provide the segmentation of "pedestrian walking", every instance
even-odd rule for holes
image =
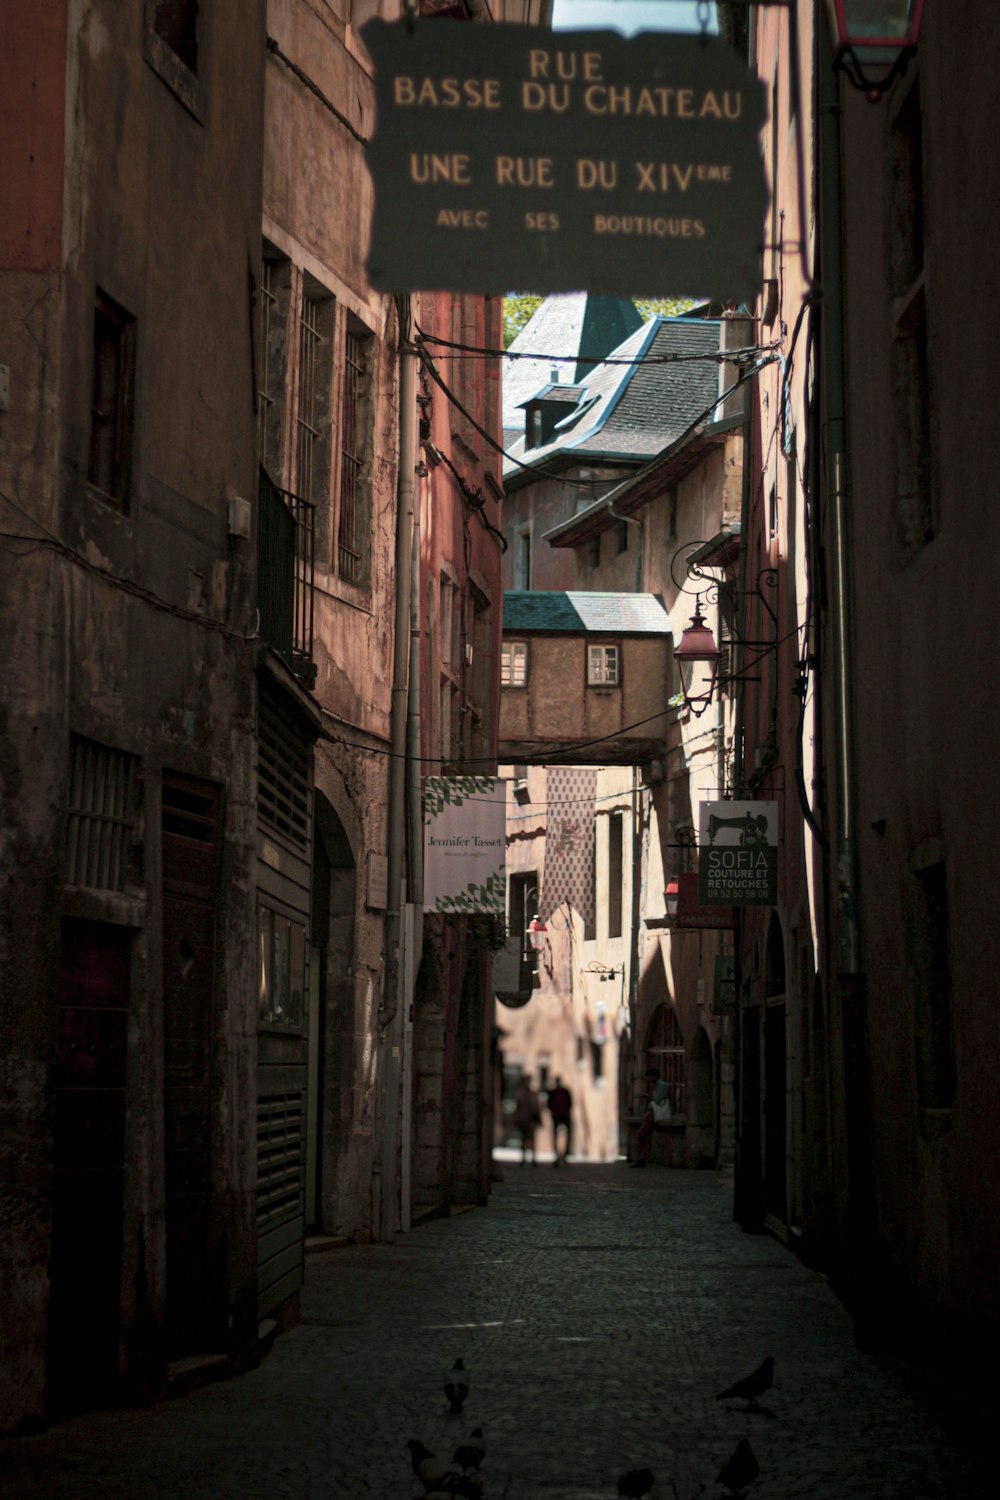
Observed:
[[[651,1066],[645,1073],[646,1094],[644,1113],[637,1132],[637,1159],[628,1163],[629,1167],[645,1168],[651,1157],[653,1134],[655,1123],[653,1105],[662,1106],[669,1098],[669,1085],[660,1078],[659,1070]]]
[[[559,1076],[556,1076],[553,1087],[548,1094],[547,1104],[552,1124],[553,1147],[555,1155],[555,1167],[566,1163],[571,1146],[571,1125],[572,1095]],[[560,1154],[560,1136],[562,1136],[562,1151]]]
[[[539,1097],[531,1085],[531,1078],[527,1075],[522,1075],[515,1094],[515,1107],[512,1116],[512,1123],[521,1135],[522,1151],[522,1163],[526,1162],[530,1150],[532,1165],[537,1164],[535,1139],[537,1130],[541,1123],[541,1107]]]

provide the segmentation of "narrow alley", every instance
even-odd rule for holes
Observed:
[[[487,1452],[481,1470],[484,1500],[591,1500],[614,1496],[623,1471],[649,1467],[655,1476],[652,1499],[724,1495],[716,1476],[741,1439],[748,1438],[761,1471],[752,1493],[761,1500],[973,1499],[985,1493],[943,1390],[856,1349],[849,1318],[824,1281],[769,1235],[747,1236],[730,1219],[732,1184],[726,1174],[577,1164],[559,1173],[543,1160],[536,1168],[507,1163],[490,1207],[427,1223],[389,1245],[354,1246],[309,1257],[300,1326],[280,1337],[258,1370],[148,1410],[106,1412],[78,1418],[36,1436],[0,1441],[0,1490],[7,1500],[285,1500],[419,1496],[406,1445],[414,1437],[446,1460],[474,1427],[483,1427]],[[775,1379],[756,1411],[716,1395],[771,1355]],[[450,1416],[443,1393],[443,1374],[461,1356],[472,1374],[463,1416]]]

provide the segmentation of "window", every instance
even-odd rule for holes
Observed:
[[[337,570],[341,578],[350,583],[362,583],[366,569],[368,509],[367,488],[367,446],[369,427],[368,389],[370,381],[371,338],[353,328],[347,328],[345,340],[341,440],[340,500],[337,533]]]
[[[682,1035],[675,1012],[669,1004],[661,1004],[653,1015],[647,1035],[645,1068],[656,1068],[669,1087],[671,1111],[675,1114],[684,1113],[685,1104],[685,1054]]]
[[[287,324],[290,295],[290,263],[265,247],[262,259],[258,297],[258,347],[256,351],[258,392],[258,459],[277,483],[282,481],[284,395],[287,361]]]
[[[325,512],[329,484],[328,442],[331,364],[330,360],[332,312],[332,301],[307,285],[303,289],[299,318],[299,359],[297,417],[296,421],[297,451],[296,494]]]
[[[259,908],[259,973],[258,1016],[260,1023],[300,1029],[305,1023],[305,927],[262,903]]]
[[[619,681],[619,651],[617,645],[590,645],[588,649],[588,686],[616,686]]]
[[[629,523],[623,519],[616,522],[615,531],[615,538],[616,554],[620,555],[628,550],[629,542]]]
[[[530,962],[534,967],[535,955],[528,937],[529,925],[538,912],[539,896],[538,877],[536,872],[532,871],[509,875],[508,882],[507,917],[507,929],[510,936],[518,938],[522,962]]]
[[[137,758],[124,752],[72,735],[70,746],[70,781],[67,825],[66,880],[71,885],[124,892],[133,873],[130,867],[137,815],[136,801],[139,765]]]
[[[917,1094],[922,1134],[930,1139],[950,1129],[950,1114],[956,1091],[956,1072],[953,1031],[948,895],[945,862],[939,861],[915,869],[913,883],[909,890],[908,933],[915,1011],[914,1020]]]
[[[588,547],[588,564],[591,569],[595,569],[599,567],[601,562],[601,537],[599,533],[589,540]]]
[[[932,483],[932,437],[930,421],[931,365],[925,283],[922,113],[919,78],[910,86],[893,122],[890,140],[891,191],[889,250],[889,278],[896,312],[891,359],[892,392],[895,420],[896,454],[895,510],[897,539],[904,562],[917,555],[936,533]]]
[[[529,590],[531,586],[531,546],[530,533],[526,531],[517,532],[515,544],[514,589],[524,591]]]
[[[206,70],[202,65],[202,13],[204,8],[200,0],[145,0],[144,54],[147,62],[163,82],[196,119],[203,119],[206,103],[203,76]]]
[[[459,707],[461,692],[461,627],[462,595],[455,583],[446,575],[442,575],[439,584],[438,634],[440,669],[440,724],[439,753],[443,761],[455,759],[459,730]]]
[[[527,642],[504,641],[501,650],[501,686],[526,687],[528,658]]]
[[[198,22],[199,0],[154,0],[152,22],[155,33],[189,71],[196,74],[198,70]]]
[[[623,858],[624,836],[624,816],[621,812],[609,814],[608,823],[608,938],[622,937],[623,897]]]
[[[90,439],[87,474],[88,482],[104,496],[126,506],[128,497],[133,415],[135,320],[123,308],[98,291],[94,317]]]

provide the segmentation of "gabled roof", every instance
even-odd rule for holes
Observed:
[[[559,364],[561,378],[568,384],[578,382],[594,369],[594,361],[603,358],[641,324],[641,315],[629,299],[594,296],[582,292],[547,296],[510,346],[510,354],[538,356],[504,360],[502,396],[504,430],[524,431],[524,419],[520,408],[552,378],[553,356],[577,356],[577,364]]]
[[[669,616],[660,598],[655,594],[634,593],[567,591],[507,591],[504,595],[503,630],[505,634],[554,634],[667,635],[671,633]]]
[[[505,484],[514,485],[530,482],[531,476],[522,466],[565,467],[568,462],[644,462],[662,451],[701,416],[707,415],[719,393],[718,353],[720,324],[714,319],[656,317],[641,327],[612,352],[614,363],[602,362],[581,384],[579,404],[588,408],[580,421],[565,421],[545,445],[527,449],[522,438],[509,449],[520,464],[508,461],[504,467]]]
[[[709,452],[726,441],[727,437],[742,428],[743,416],[737,415],[718,422],[701,421],[694,424],[673,443],[625,480],[544,533],[542,538],[554,547],[574,547],[617,524],[622,517],[634,515],[646,503],[662,496],[702,462]]]

